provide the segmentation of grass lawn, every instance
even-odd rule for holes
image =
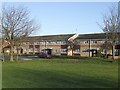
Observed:
[[[2,70],[3,77],[2,86],[4,88],[88,88],[86,87],[91,88],[110,87],[114,87],[112,88],[118,87],[118,66],[117,62],[108,62],[101,59],[95,58],[82,60],[78,59],[49,59],[35,60],[27,61],[9,62],[4,62],[2,65],[3,72]]]

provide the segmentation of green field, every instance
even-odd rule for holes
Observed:
[[[93,59],[87,59],[83,60],[79,59],[47,59],[37,60],[27,61],[9,62],[4,62],[2,65],[3,72],[2,70],[3,77],[2,86],[4,88],[91,88],[110,87],[114,87],[112,88],[118,87],[118,66],[117,62],[109,62],[101,59],[95,58],[91,58]]]

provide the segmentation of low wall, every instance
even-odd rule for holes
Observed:
[[[114,56],[114,59],[120,59],[120,56]],[[112,56],[108,56],[109,59],[112,59]]]

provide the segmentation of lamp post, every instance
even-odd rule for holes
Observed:
[[[90,54],[91,44],[91,40],[89,40],[89,56],[90,58]]]
[[[45,53],[47,53],[46,48],[46,44],[47,40],[45,40]]]

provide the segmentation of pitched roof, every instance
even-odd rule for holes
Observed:
[[[31,36],[26,38],[26,40],[30,42],[35,41],[46,41],[44,40],[51,41],[55,41],[62,40],[66,40],[75,34],[63,34],[61,35],[53,35],[39,36]]]
[[[53,35],[39,36],[31,36],[26,38],[26,39],[28,42],[39,41],[46,41],[44,40],[50,41],[54,41],[65,40],[69,40],[67,39],[74,35],[75,34],[62,34],[60,35]],[[78,36],[77,39],[105,39],[105,33],[96,33],[94,34],[79,34],[79,38]]]
[[[92,34],[79,34],[79,37],[76,39],[105,39],[105,33],[96,33]]]
[[[35,42],[40,41],[46,41],[44,40],[49,41],[54,41],[65,40],[69,40],[67,39],[74,35],[75,34],[60,34],[58,35],[52,35],[38,36],[30,36],[25,38],[25,41],[32,42],[33,42],[37,41]],[[80,35],[76,38],[79,39],[105,39],[105,33],[95,33],[93,34],[78,34]],[[23,39],[23,41],[24,41],[24,40]]]

